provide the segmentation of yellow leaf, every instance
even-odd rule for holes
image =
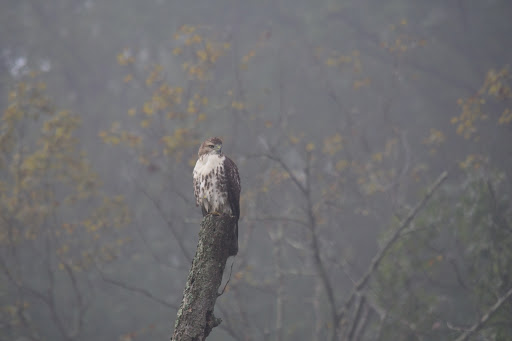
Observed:
[[[141,164],[146,165],[146,166],[150,164],[149,160],[143,156],[139,156],[139,158],[138,159]]]
[[[127,62],[125,58],[123,53],[120,53],[119,55],[118,53],[117,60],[119,64],[125,66],[123,65],[127,65]]]
[[[59,138],[63,136],[65,132],[64,128],[62,127],[58,127],[57,129],[56,127],[55,133],[55,137]]]
[[[407,25],[407,20],[406,19],[402,19],[400,23],[402,25]]]
[[[306,146],[306,150],[309,152],[313,151],[315,149],[315,145],[312,143],[308,143]]]
[[[189,114],[193,114],[197,113],[197,108],[193,106],[189,106],[187,109],[187,111]]]
[[[348,166],[348,162],[345,160],[341,160],[336,163],[336,170],[338,171],[342,171]]]
[[[218,55],[211,55],[210,57],[210,61],[211,63],[215,63],[217,61],[218,57]]]
[[[69,250],[69,246],[66,244],[65,244],[57,250],[57,253],[60,255],[62,255],[68,252]]]
[[[505,124],[512,122],[512,112],[510,109],[506,108],[500,117],[498,121],[498,124],[502,125]]]
[[[352,57],[350,56],[343,56],[342,54],[342,56],[338,58],[338,62],[341,63],[351,63],[352,61]]]
[[[336,66],[337,64],[337,63],[336,59],[332,58],[328,58],[326,62],[326,65],[331,66]]]
[[[324,139],[324,146],[322,151],[332,156],[338,152],[343,149],[343,140],[342,136],[338,133],[334,135]]]
[[[196,34],[191,38],[193,39],[191,39],[193,43],[200,43],[202,42],[202,38],[197,34]]]
[[[116,136],[111,136],[108,140],[108,142],[114,145],[116,145],[120,143],[120,138]]]
[[[244,107],[244,103],[237,101],[233,101],[232,103],[232,107],[238,110],[243,110],[245,106]]]
[[[144,105],[143,110],[146,115],[150,116],[154,113],[153,110],[153,106],[151,102],[146,102]]]
[[[175,55],[180,55],[182,53],[182,49],[179,47],[177,47],[173,49],[172,53]]]
[[[150,122],[148,121],[150,120],[143,120],[140,122],[140,126],[144,128],[148,127]]]
[[[370,79],[368,78],[366,78],[362,80],[356,80],[353,82],[353,86],[356,90],[360,88],[360,87],[367,86],[370,84]]]
[[[201,61],[206,61],[208,59],[208,55],[207,55],[206,51],[202,50],[198,50],[197,52],[196,50],[196,55],[198,56]]]
[[[130,74],[128,75],[126,75],[123,80],[125,83],[126,83],[130,82],[133,78],[134,77]]]
[[[488,94],[491,95],[496,95],[498,92],[501,86],[501,84],[502,83],[498,82],[489,87]]]
[[[128,115],[133,117],[133,115],[134,117],[136,113],[136,109],[134,108],[130,108],[128,111]]]

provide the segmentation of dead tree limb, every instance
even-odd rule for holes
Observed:
[[[220,216],[208,215],[202,221],[197,248],[188,277],[184,292],[183,299],[177,314],[172,341],[204,341],[213,328],[221,324],[221,319],[215,317],[213,313],[226,262],[229,256],[234,255],[234,234],[236,219],[225,215]]]

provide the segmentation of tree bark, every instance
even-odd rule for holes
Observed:
[[[219,216],[207,215],[202,220],[198,245],[187,280],[182,302],[178,311],[171,341],[204,341],[213,328],[219,325],[222,320],[215,317],[213,312],[216,300],[219,295],[218,290],[221,284],[226,262],[229,256],[236,255],[236,250],[234,246],[237,242],[233,233],[237,219],[226,215]]]

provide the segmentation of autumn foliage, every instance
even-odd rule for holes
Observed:
[[[33,77],[17,84],[9,93],[9,104],[2,117],[0,130],[1,168],[0,195],[0,217],[1,273],[5,280],[2,294],[4,305],[2,309],[11,339],[21,335],[37,338],[47,324],[54,325],[64,339],[74,339],[83,332],[83,323],[90,304],[91,290],[83,282],[95,267],[115,259],[118,252],[128,240],[122,235],[121,230],[131,220],[122,196],[106,196],[101,189],[101,183],[91,167],[86,155],[80,148],[75,133],[80,124],[79,117],[65,110],[57,110],[45,93],[45,85]],[[73,305],[62,305],[67,300],[73,301]]]

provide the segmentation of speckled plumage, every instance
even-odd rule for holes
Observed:
[[[238,169],[234,162],[221,152],[222,146],[222,141],[216,137],[205,140],[201,145],[198,152],[198,159],[193,171],[193,177],[194,193],[196,200],[196,205],[201,207],[202,212],[204,216],[211,213],[225,214],[236,217],[237,221],[235,234],[238,238],[238,221],[240,213],[240,207],[239,203],[241,187]]]

